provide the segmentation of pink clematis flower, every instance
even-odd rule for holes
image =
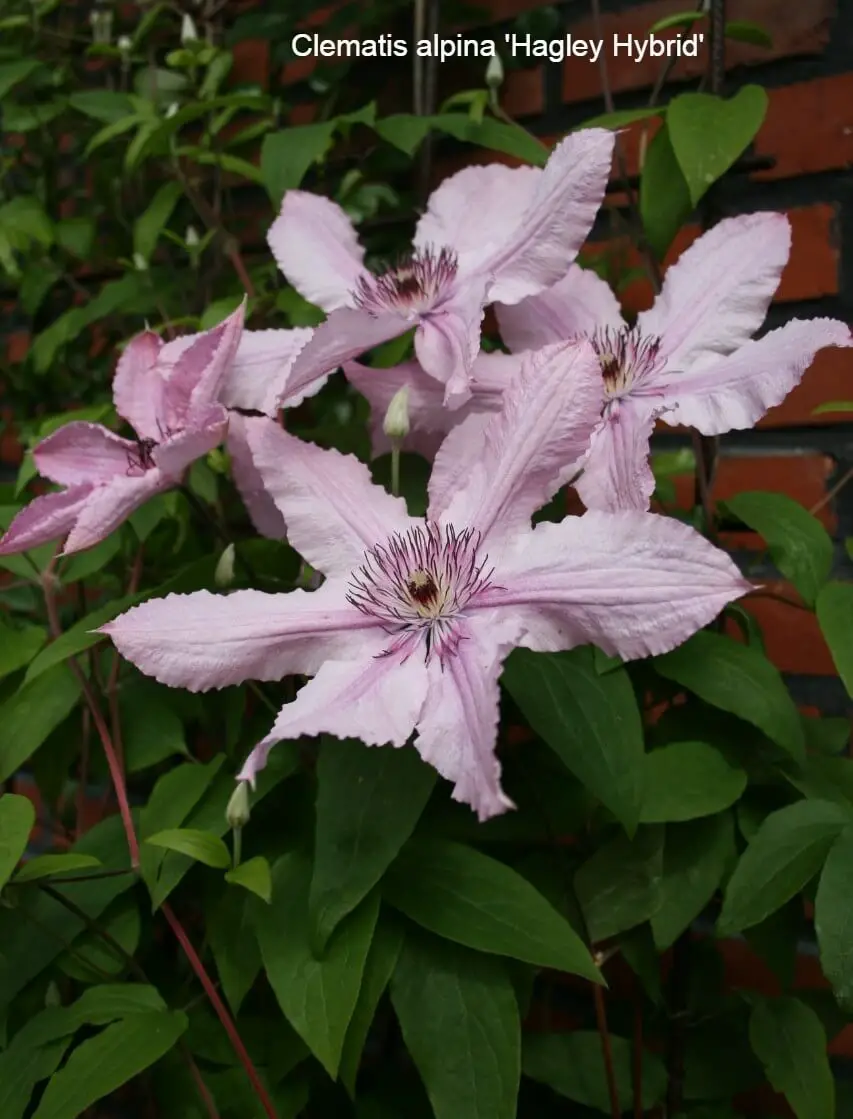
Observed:
[[[363,265],[364,250],[346,213],[330,199],[300,191],[288,191],[267,240],[286,279],[307,299],[330,314],[318,329],[310,351],[300,355],[289,390],[414,327],[416,356],[425,370],[445,386],[445,404],[456,408],[468,398],[470,369],[479,349],[480,329],[485,305],[497,301],[510,305],[545,289],[564,275],[586,237],[602,200],[611,165],[614,134],[604,129],[588,129],[567,137],[553,151],[544,169],[525,167],[512,169],[496,164],[468,168],[450,177],[433,193],[416,229],[412,254],[405,263],[376,276]]]
[[[594,514],[531,527],[532,516],[566,480],[567,466],[584,455],[603,400],[598,360],[589,342],[553,345],[529,356],[486,429],[482,452],[472,465],[452,433],[435,459],[427,519],[409,517],[404,502],[372,483],[367,468],[352,457],[304,443],[267,420],[254,428],[248,440],[267,489],[285,518],[292,544],[327,580],[316,590],[269,595],[253,591],[173,595],[135,607],[103,628],[123,655],[160,682],[197,691],[297,673],[313,677],[281,711],[269,735],[253,750],[238,778],[253,783],[275,742],[320,734],[360,738],[369,745],[403,746],[411,736],[422,757],[454,785],[453,795],[486,819],[513,806],[502,790],[495,746],[501,665],[513,646],[551,652],[593,642],[609,653],[633,659],[670,650],[715,617],[724,605],[751,589],[729,557],[679,521],[641,513]]]
[[[77,421],[66,424],[34,447],[33,456],[40,475],[66,488],[34,498],[15,518],[0,541],[0,554],[17,553],[66,536],[64,555],[89,548],[107,537],[136,509],[154,495],[179,484],[188,465],[223,442],[228,424],[228,413],[216,399],[240,342],[244,313],[243,305],[213,330],[165,343],[155,334],[147,331],[132,339],[119,360],[112,387],[116,411],[135,428],[137,439],[125,439],[98,424]]]
[[[549,290],[515,305],[496,308],[503,339],[515,353],[575,336],[589,337],[599,356],[607,400],[577,490],[588,508],[610,510],[623,508],[648,509],[655,483],[649,463],[649,440],[657,418],[669,424],[691,426],[708,436],[751,427],[772,407],[779,404],[799,382],[818,351],[827,346],[849,347],[853,342],[848,325],[833,319],[794,320],[754,341],[790,253],[790,226],[785,216],[774,213],[760,213],[723,220],[697,240],[667,272],[661,292],[650,309],[640,314],[634,327],[627,327],[611,289],[591,272],[575,266]]]

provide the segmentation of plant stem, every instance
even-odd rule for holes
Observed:
[[[597,1027],[601,1041],[612,1119],[621,1119],[621,1111],[616,1080],[611,1040],[607,1023],[603,988],[599,985],[594,983],[593,988]]]
[[[842,476],[824,495],[822,498],[809,509],[809,513],[813,515],[825,508],[849,483],[853,478],[853,466],[842,475]]]
[[[202,961],[196,952],[185,930],[167,902],[163,902],[162,911],[180,944],[193,970],[201,983],[249,1078],[268,1119],[278,1119],[275,1109],[264,1086],[261,1081],[232,1019],[208,973]]]
[[[395,440],[392,446],[391,455],[391,492],[394,497],[399,496],[400,490],[400,449],[399,442]]]

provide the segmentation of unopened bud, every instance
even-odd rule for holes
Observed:
[[[142,254],[135,252],[133,255],[133,262],[135,270],[142,272],[148,270],[148,262]]]
[[[497,89],[503,84],[504,78],[504,67],[500,56],[497,53],[490,58],[486,69],[485,80],[487,87],[493,89]]]
[[[409,386],[403,386],[394,396],[390,402],[383,423],[383,431],[390,439],[399,441],[405,438],[410,429],[408,404]]]
[[[133,44],[132,39],[126,35],[121,35],[117,41],[117,48],[124,54],[128,54],[131,52]]]
[[[233,543],[229,543],[224,550],[216,566],[214,574],[214,581],[216,586],[222,588],[227,588],[234,582],[235,558],[235,547]]]
[[[231,830],[237,830],[243,828],[248,822],[250,818],[250,806],[248,785],[246,781],[238,781],[226,808],[225,814],[228,825]]]
[[[185,235],[185,242],[188,248],[192,248],[196,246],[200,243],[200,237],[198,232],[193,225],[188,225]]]
[[[113,20],[113,14],[111,9],[107,8],[94,8],[89,15],[89,21],[92,28],[93,41],[97,44],[106,44],[110,43]]]
[[[51,981],[48,986],[45,992],[45,1007],[48,1008],[60,1007],[62,1005],[61,994],[58,986],[55,981]]]
[[[199,39],[196,26],[191,16],[185,13],[183,16],[181,30],[181,42],[184,46]]]
[[[176,115],[180,107],[179,103],[176,101],[169,104],[165,112],[165,119],[169,119]]]

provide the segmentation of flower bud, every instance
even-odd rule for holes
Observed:
[[[200,237],[198,232],[193,225],[188,225],[185,235],[185,242],[188,248],[193,248],[200,243]]]
[[[198,39],[198,35],[196,26],[191,16],[185,13],[183,16],[181,30],[181,43],[185,46]]]
[[[169,119],[175,115],[176,115],[180,107],[179,103],[176,101],[169,104],[166,110],[164,115],[165,119]]]
[[[248,785],[246,781],[238,781],[226,808],[225,814],[228,825],[231,830],[238,830],[245,826],[250,818],[250,806]]]
[[[504,67],[500,56],[497,53],[490,58],[486,69],[485,80],[487,86],[491,89],[497,89],[503,84],[504,78]]]
[[[128,54],[131,52],[133,43],[131,38],[127,35],[123,35],[118,38],[116,46],[124,54]]]
[[[234,582],[235,559],[235,547],[233,543],[229,543],[224,550],[216,566],[214,574],[214,581],[216,586],[224,589],[230,586]]]
[[[133,264],[135,269],[140,272],[147,271],[148,267],[148,262],[142,254],[135,252],[133,255]]]
[[[394,396],[390,402],[383,423],[383,431],[390,439],[399,441],[405,438],[410,429],[408,405],[409,386],[403,386]]]
[[[89,20],[92,30],[93,42],[97,44],[109,44],[111,40],[111,36],[113,20],[113,11],[109,8],[99,8],[95,7],[89,14]]]

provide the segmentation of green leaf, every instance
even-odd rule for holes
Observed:
[[[249,161],[225,152],[217,151],[210,151],[197,147],[181,147],[176,150],[176,154],[187,157],[198,164],[217,166],[229,173],[238,175],[261,186],[265,186],[266,182],[262,170],[257,166]]]
[[[839,835],[853,820],[850,810],[828,801],[802,800],[768,815],[742,855],[728,883],[718,929],[719,935],[728,935],[759,923],[782,906],[818,874],[831,847]]]
[[[17,60],[0,64],[0,101],[4,100],[9,92],[17,85],[25,80],[41,65],[37,58]],[[4,129],[6,128],[4,121]]]
[[[267,859],[262,856],[255,856],[227,872],[224,880],[230,884],[238,885],[253,893],[269,904],[272,894],[272,883],[270,867]]]
[[[430,130],[432,118],[424,116],[416,116],[412,114],[392,114],[377,121],[374,127],[379,136],[393,146],[411,156],[420,145]]]
[[[221,838],[195,829],[167,829],[147,838],[145,843],[183,854],[210,867],[223,870],[231,865],[231,858],[227,847]]]
[[[322,949],[339,921],[373,889],[411,835],[435,784],[436,772],[422,761],[414,748],[390,749],[369,748],[353,740],[323,739],[317,765],[318,791],[317,795],[314,868],[309,899],[309,912],[318,950]]]
[[[123,120],[135,112],[133,101],[129,95],[117,91],[103,90],[86,90],[70,94],[69,105],[80,112],[93,119],[106,123],[112,123]]]
[[[5,794],[0,797],[0,891],[8,881],[25,850],[29,841],[29,837],[35,823],[35,811],[33,803],[29,798],[13,794]]]
[[[765,538],[773,563],[791,581],[808,604],[813,607],[818,594],[829,577],[833,556],[833,546],[831,538],[819,521],[804,509],[800,503],[783,494],[759,492],[744,492],[724,501],[725,508]]]
[[[90,217],[75,217],[64,219],[56,223],[54,230],[57,245],[67,253],[80,260],[87,260],[91,254],[96,232],[95,220]]]
[[[853,698],[853,585],[834,581],[826,584],[820,592],[816,604],[816,612],[821,631],[832,655],[833,661],[849,695]]]
[[[279,207],[283,194],[288,190],[298,188],[310,167],[325,156],[332,142],[335,129],[335,121],[326,121],[318,123],[292,127],[265,136],[261,148],[260,171],[263,182],[274,205]]]
[[[816,415],[834,412],[849,412],[853,411],[853,401],[844,400],[833,401],[822,403],[812,410],[811,414]]]
[[[703,742],[676,742],[646,754],[645,795],[640,819],[644,823],[664,823],[690,820],[720,812],[737,801],[746,787],[748,777],[742,769],[732,764],[715,748]]]
[[[119,532],[114,533],[93,547],[82,552],[71,555],[68,559],[67,565],[62,568],[60,576],[62,583],[68,584],[83,580],[98,573],[121,552],[121,536]]]
[[[652,251],[658,259],[663,259],[676,234],[693,211],[689,188],[675,155],[671,141],[669,128],[666,124],[657,131],[647,148],[640,178],[639,205],[645,237]]]
[[[12,628],[0,620],[0,678],[12,674],[30,663],[30,662],[44,645],[47,639],[47,632],[41,627],[29,625],[19,629]]]
[[[117,120],[113,120],[91,138],[84,153],[84,157],[88,157],[105,144],[110,142],[131,129],[145,124],[148,118],[138,113],[133,113]]]
[[[831,982],[836,997],[841,1005],[849,1012],[853,1005],[853,827],[847,827],[831,847],[821,875],[815,901],[815,930],[820,951],[821,966],[825,976]]]
[[[261,969],[261,958],[255,935],[249,917],[250,895],[239,896],[230,890],[222,896],[217,905],[206,911],[206,928],[208,938],[224,994],[234,1014],[238,1014],[243,1000],[251,988]]]
[[[721,883],[728,867],[737,858],[732,813],[721,814],[681,824],[669,824],[666,829],[662,876],[659,892],[660,904],[650,918],[655,945],[660,952],[669,948],[706,906]]]
[[[80,853],[64,853],[62,854],[45,854],[36,856],[26,862],[13,878],[14,884],[18,885],[43,879],[74,871],[102,866],[101,861],[93,856]]]
[[[685,11],[667,16],[660,19],[653,23],[648,30],[648,35],[658,35],[663,31],[675,28],[686,28],[696,22],[705,18],[705,13],[702,11]]]
[[[623,128],[627,125],[642,120],[665,116],[667,106],[653,106],[634,109],[622,110],[601,114],[573,127],[570,131],[575,132],[583,129],[594,128],[607,128],[615,130]]]
[[[74,709],[80,697],[80,685],[66,666],[60,664],[31,683],[25,683],[0,706],[0,781],[5,781],[27,762],[48,737]]]
[[[391,911],[382,911],[371,943],[357,1000],[345,1037],[339,1070],[339,1078],[351,1098],[355,1098],[357,1077],[365,1044],[381,998],[387,988],[398,961],[404,939],[401,924]]]
[[[405,1042],[425,1086],[436,1119],[514,1119],[517,1113],[521,1058],[521,1034],[518,1002],[505,962],[429,937],[415,934],[407,936],[391,982],[391,996]]]
[[[542,167],[547,161],[550,152],[548,148],[521,126],[487,117],[480,121],[473,120],[465,113],[442,114],[429,118],[432,128],[477,146],[501,152],[519,158],[532,165]]]
[[[730,39],[772,49],[773,43],[771,35],[760,25],[752,21],[736,20],[726,21],[725,28],[725,36]]]
[[[708,93],[685,93],[677,96],[669,102],[667,121],[673,151],[688,186],[691,202],[695,206],[711,185],[727,171],[751,143],[764,120],[768,101],[766,90],[756,85],[745,85],[729,100]]]
[[[14,246],[25,248],[31,241],[48,248],[54,240],[53,225],[40,200],[33,195],[19,195],[8,202],[0,206],[0,229],[4,229]]]
[[[805,739],[798,711],[778,671],[764,655],[753,647],[742,645],[725,636],[702,630],[673,652],[654,659],[654,666],[661,675],[688,689],[707,703],[731,713],[756,726],[801,764],[805,758]]]
[[[167,181],[158,189],[150,203],[134,224],[134,251],[147,262],[151,260],[159,238],[183,192],[181,184],[174,181]]]
[[[378,898],[374,896],[366,899],[337,926],[320,960],[312,952],[307,906],[311,869],[308,859],[294,852],[279,858],[273,869],[273,903],[269,906],[258,907],[255,924],[265,971],[283,1013],[332,1078],[337,1076],[346,1033],[356,1005],[364,969],[378,914]]]
[[[658,827],[642,827],[632,841],[621,835],[597,849],[575,874],[575,891],[583,913],[590,941],[594,943],[635,927],[651,917],[660,906],[660,888],[663,869],[663,829]]]
[[[169,690],[147,678],[140,678],[122,686],[119,695],[119,704],[126,770],[130,773],[138,772],[175,755],[188,755],[182,721],[172,705],[174,701]]]
[[[597,671],[592,647],[584,647],[566,653],[542,654],[521,650],[514,651],[505,664],[502,682],[522,711],[531,727],[555,752],[587,789],[615,814],[629,833],[633,833],[639,820],[643,794],[644,756],[642,724],[635,696],[627,672],[618,668],[606,674]]]
[[[610,1115],[611,1107],[601,1039],[597,1031],[574,1030],[568,1033],[533,1033],[525,1035],[522,1056],[522,1069],[525,1075],[552,1088],[557,1093],[577,1103]],[[631,1108],[634,1092],[632,1041],[612,1034],[610,1038],[614,1077],[621,1111],[626,1113]],[[642,1051],[642,1111],[649,1111],[662,1101],[666,1091],[667,1077],[661,1057]]]
[[[173,1047],[189,1025],[186,1017],[181,1011],[160,1011],[132,1015],[107,1027],[95,1037],[84,1041],[75,1049],[66,1063],[49,1081],[33,1119],[75,1119],[92,1104],[108,1095],[152,1065]]]
[[[395,907],[424,928],[464,946],[579,975],[598,983],[602,980],[587,949],[570,925],[526,879],[504,864],[462,844],[446,841],[429,841],[412,839],[383,878],[383,895]]]
[[[775,1090],[784,1095],[798,1119],[835,1119],[835,1087],[827,1053],[826,1033],[815,1011],[796,998],[790,997],[758,1000],[750,1016],[749,1033],[751,1046],[765,1068],[768,1080]]]

